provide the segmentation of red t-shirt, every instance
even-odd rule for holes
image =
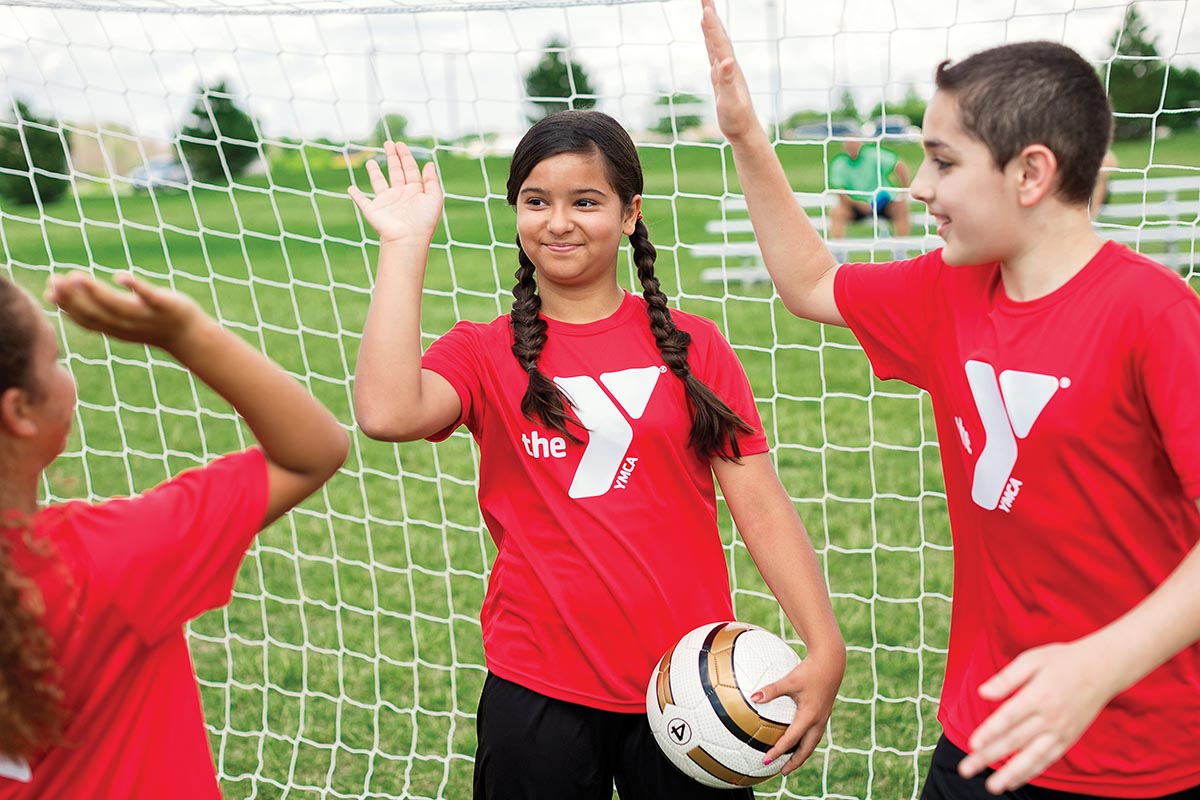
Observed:
[[[646,686],[655,663],[684,633],[706,622],[733,618],[727,569],[716,520],[716,502],[711,464],[688,446],[691,417],[682,383],[665,366],[650,332],[645,300],[629,293],[618,310],[605,320],[579,325],[550,320],[539,369],[564,388],[590,432],[575,428],[579,443],[524,417],[519,408],[528,380],[511,351],[512,335],[507,315],[487,324],[461,322],[427,349],[422,365],[447,378],[462,400],[461,420],[430,439],[440,440],[464,423],[480,445],[479,504],[498,551],[481,613],[487,667],[497,675],[548,696],[596,708],[620,712],[644,712]],[[749,383],[734,353],[711,321],[673,310],[676,325],[693,336],[688,358],[692,371],[756,430],[738,439],[743,456],[768,451]]]
[[[0,777],[0,799],[45,798],[220,800],[219,791],[203,720],[199,694],[183,630],[183,623],[229,600],[237,570],[265,515],[268,490],[264,455],[253,448],[186,472],[140,496],[93,504],[73,502],[45,509],[36,516],[34,541],[49,545],[48,556],[29,551],[24,532],[7,530],[16,567],[37,582],[47,609],[42,621],[54,643],[69,717],[65,743],[33,760],[30,783]]]
[[[954,545],[954,600],[946,674],[939,717],[948,738],[961,748],[996,705],[978,697],[978,686],[1029,647],[1077,639],[1113,621],[1141,601],[1169,575],[1200,539],[1200,517],[1194,499],[1200,496],[1200,298],[1173,272],[1111,241],[1085,268],[1057,291],[1031,302],[1013,302],[1004,293],[999,266],[948,267],[938,250],[907,262],[843,265],[834,281],[837,304],[881,379],[899,378],[929,391],[935,411]],[[1155,797],[1200,784],[1200,644],[1190,646],[1112,701],[1076,745],[1033,783],[1056,790],[1127,797]]]

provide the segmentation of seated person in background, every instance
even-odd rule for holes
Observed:
[[[1110,148],[1106,153],[1103,159],[1100,170],[1089,204],[1090,215],[1093,220],[1097,219],[1108,195],[1108,182],[1112,173],[1118,166],[1118,159]]]
[[[844,239],[848,222],[873,218],[876,214],[892,221],[894,236],[908,236],[910,229],[909,210],[905,198],[895,198],[887,189],[894,187],[907,187],[910,176],[906,165],[895,152],[882,146],[877,142],[867,142],[852,138],[843,143],[844,151],[831,158],[829,169],[829,189],[844,192],[830,211],[830,239]]]

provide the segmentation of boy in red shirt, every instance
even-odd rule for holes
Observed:
[[[955,586],[946,674],[939,717],[945,734],[936,749],[922,798],[1200,798],[1200,557],[1195,546],[1200,536],[1200,408],[1195,401],[1200,362],[1200,299],[1172,271],[1095,234],[1087,207],[1110,137],[1112,111],[1090,64],[1064,46],[1046,42],[1008,44],[941,67],[923,127],[925,158],[910,188],[937,222],[946,247],[905,262],[838,265],[795,201],[771,145],[754,117],[746,84],[710,0],[703,0],[705,32],[720,125],[730,142],[764,260],[787,307],[797,316],[852,328],[881,379],[900,378],[930,392],[935,410],[955,552]]]
[[[226,399],[243,418],[260,445],[185,472],[138,497],[38,507],[42,473],[64,449],[77,398],[73,378],[58,361],[57,335],[27,293],[0,276],[0,624],[0,799],[45,798],[220,800],[183,624],[228,601],[238,567],[255,534],[321,486],[344,461],[349,441],[336,419],[287,374],[232,333],[221,328],[188,299],[125,275],[117,279],[132,291],[122,292],[75,273],[53,279],[48,295],[72,320],[93,331],[163,349]]]

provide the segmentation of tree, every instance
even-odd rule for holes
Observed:
[[[917,125],[922,124],[927,104],[926,100],[921,97],[914,86],[908,85],[903,100],[898,103],[886,103],[886,115],[896,114],[904,116]],[[885,114],[885,104],[879,103],[872,109],[871,118],[877,120]]]
[[[368,143],[372,146],[380,147],[386,140],[399,141],[405,141],[408,120],[404,115],[397,113],[388,113],[382,115],[374,127]]]
[[[242,173],[259,155],[260,137],[254,119],[237,102],[231,94],[224,80],[211,87],[196,87],[197,98],[179,134],[179,148],[191,177],[207,181],[220,181],[231,180]]]
[[[663,94],[655,102],[655,107],[663,107],[664,112],[656,124],[650,129],[654,132],[667,135],[703,126],[704,119],[700,113],[704,104],[701,98],[695,95],[683,92],[677,92],[673,94]]]
[[[856,122],[861,122],[861,118],[853,95],[848,88],[843,90],[839,103],[833,114],[836,118],[852,120]]]
[[[545,46],[542,58],[526,75],[524,80],[527,97],[540,109],[538,114],[528,116],[531,123],[552,113],[570,108],[585,109],[595,106],[594,92],[586,73],[580,64],[570,59],[569,49],[564,41],[553,37]]]
[[[1107,91],[1114,110],[1117,114],[1154,115],[1163,104],[1164,83],[1168,78],[1167,67],[1159,55],[1154,36],[1139,15],[1135,4],[1129,4],[1120,26],[1114,33],[1110,42],[1113,49],[1112,61],[1107,70]],[[1116,116],[1114,128],[1114,138],[1124,140],[1145,137],[1152,132],[1155,122],[1152,116],[1123,117]]]
[[[67,150],[58,120],[40,118],[32,112],[24,101],[15,100],[16,119],[10,124],[0,125],[0,166],[23,174],[0,173],[0,196],[18,205],[30,205],[40,199],[43,204],[52,203],[65,193],[69,185],[67,178],[68,166]]]

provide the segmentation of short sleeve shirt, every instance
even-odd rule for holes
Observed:
[[[947,267],[939,250],[909,261],[878,265],[854,264],[841,266],[834,281],[837,305],[881,378],[899,378],[929,391],[933,401],[955,550],[954,599],[946,675],[939,718],[949,739],[964,748],[972,732],[997,706],[978,697],[978,686],[1027,649],[1051,642],[1071,641],[1111,622],[1139,603],[1173,571],[1200,539],[1200,405],[1195,402],[1200,371],[1200,299],[1176,274],[1118,244],[1109,242],[1066,285],[1031,302],[1012,302],[1004,292],[999,265]],[[1151,797],[1200,784],[1196,745],[1200,729],[1200,644],[1190,646],[1113,700],[1073,748],[1033,782],[1041,787],[1083,794]]]
[[[480,445],[479,502],[484,519],[498,549],[481,615],[488,668],[500,676],[551,697],[610,711],[643,712],[650,673],[662,653],[687,631],[707,622],[732,618],[729,580],[716,520],[716,498],[711,465],[689,445],[691,415],[681,381],[667,369],[650,332],[645,300],[629,293],[612,317],[580,326],[550,320],[539,367],[572,401],[578,443],[520,413],[527,377],[511,352],[512,337],[508,316],[487,324],[461,322],[428,349],[422,365],[447,378],[462,400],[462,419],[439,436],[464,423]],[[693,372],[755,429],[738,440],[742,455],[766,452],[767,446],[749,383],[729,344],[709,320],[673,310],[675,324],[692,335],[688,361]]]
[[[43,510],[35,517],[31,548],[21,530],[6,530],[18,569],[35,580],[48,608],[42,622],[55,644],[69,718],[65,739],[71,745],[57,747],[33,760],[30,783],[0,778],[0,799],[31,798],[155,799],[216,800],[220,797],[183,625],[194,617],[229,600],[237,570],[264,517],[268,493],[265,458],[259,449],[251,449],[185,472],[142,495],[94,504],[73,502]]]

